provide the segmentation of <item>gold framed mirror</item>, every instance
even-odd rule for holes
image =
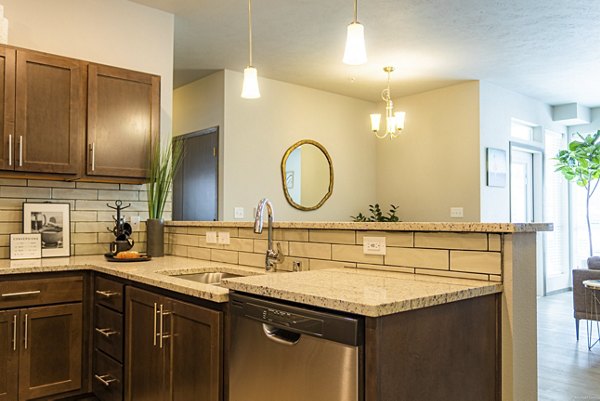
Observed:
[[[294,208],[305,211],[315,210],[321,207],[332,194],[334,181],[333,166],[331,158],[324,146],[314,140],[304,139],[292,145],[284,154],[281,164],[281,173],[283,190],[288,203]]]

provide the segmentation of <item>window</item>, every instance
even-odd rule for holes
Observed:
[[[511,128],[511,137],[527,141],[534,141],[534,127],[529,125],[524,124],[519,122],[513,121]]]

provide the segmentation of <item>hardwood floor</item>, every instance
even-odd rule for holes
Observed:
[[[572,291],[551,296],[538,298],[538,401],[600,401],[600,343],[588,352],[586,321],[580,321],[580,340],[576,341],[572,302]]]

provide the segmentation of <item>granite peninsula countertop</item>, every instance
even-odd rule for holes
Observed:
[[[500,283],[419,275],[404,273],[350,269],[332,269],[298,272],[265,273],[264,269],[182,257],[168,256],[153,259],[147,262],[117,263],[106,261],[102,255],[64,258],[28,260],[0,260],[0,280],[3,275],[90,270],[192,296],[219,303],[228,301],[229,289],[351,313],[374,317],[451,302],[501,292],[503,287]],[[249,274],[245,277],[223,280],[221,286],[198,283],[167,275],[171,274],[197,273],[207,270]]]
[[[405,273],[340,268],[282,274],[275,274],[227,279],[223,280],[222,285],[233,290],[342,311],[367,316],[376,317],[411,310],[482,296],[501,292],[503,287],[500,283],[419,275]]]
[[[303,222],[276,222],[272,223],[274,228],[297,229],[354,230],[397,231],[453,232],[507,233],[535,232],[540,231],[553,231],[553,223],[491,223],[469,222]],[[255,224],[250,221],[167,221],[165,225],[171,227],[190,227],[239,228],[252,228]]]

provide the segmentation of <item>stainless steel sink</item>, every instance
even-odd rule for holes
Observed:
[[[170,274],[170,276],[205,284],[219,284],[222,279],[231,278],[243,277],[244,275],[230,273],[224,272],[202,272],[204,273],[180,274]]]

